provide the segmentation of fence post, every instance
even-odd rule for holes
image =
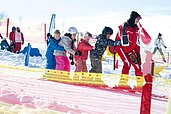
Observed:
[[[152,90],[153,75],[154,73],[154,63],[152,60],[151,68],[152,66],[151,70],[151,74],[148,74],[144,76],[144,77],[146,84],[144,85],[142,90],[141,101],[140,114],[150,114],[151,108],[151,104]]]

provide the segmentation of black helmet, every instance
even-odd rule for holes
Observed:
[[[113,29],[109,27],[106,27],[106,25],[102,32],[103,35],[111,34],[112,36],[113,32]]]

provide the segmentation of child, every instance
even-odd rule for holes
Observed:
[[[74,50],[74,43],[77,32],[77,29],[74,27],[70,27],[68,31],[69,32],[65,34],[61,39],[59,43],[59,45],[64,47],[65,51],[65,52],[57,50],[54,51],[54,53],[56,61],[56,70],[61,70],[70,72],[70,65],[69,60],[66,54],[66,52],[68,52],[73,55],[79,55],[83,54],[79,51]]]
[[[115,46],[120,44],[120,42],[118,41],[114,41],[110,39],[110,37],[113,33],[113,32],[112,28],[108,27],[105,27],[102,32],[102,34],[100,34],[97,38],[96,44],[95,45],[95,49],[93,49],[90,53],[90,59],[92,68],[91,69],[89,72],[96,73],[102,73],[102,64],[101,62],[102,56],[104,53],[108,45],[109,46]]]
[[[46,69],[50,69],[55,70],[56,66],[56,62],[54,54],[53,56],[54,50],[64,51],[64,48],[63,47],[58,45],[58,44],[60,40],[60,31],[59,30],[55,30],[54,33],[54,37],[49,38],[49,42],[46,53],[47,62],[46,65]]]
[[[91,51],[93,48],[94,47],[89,44],[89,41],[92,36],[92,34],[88,32],[86,32],[84,36],[84,39],[80,39],[82,40],[78,43],[77,51],[78,50],[82,52],[82,55],[80,56],[75,56],[76,66],[75,72],[87,72],[86,59],[87,61],[88,55],[88,51]]]

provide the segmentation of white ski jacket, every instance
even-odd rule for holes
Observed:
[[[156,38],[154,42],[156,48],[157,46],[160,50],[162,47],[163,46],[165,46],[164,42],[162,38],[158,39],[160,38]]]

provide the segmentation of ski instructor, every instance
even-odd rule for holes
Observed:
[[[121,79],[122,80],[123,75],[126,76],[126,80],[128,77],[131,66],[132,65],[135,71],[135,75],[138,76],[142,76],[141,61],[140,48],[139,35],[138,30],[139,30],[137,25],[142,18],[141,17],[137,12],[133,11],[132,10],[130,17],[127,22],[119,26],[119,31],[116,36],[116,39],[114,40],[120,40],[121,42],[121,46],[117,46],[116,49],[117,52],[123,62],[122,74]]]

